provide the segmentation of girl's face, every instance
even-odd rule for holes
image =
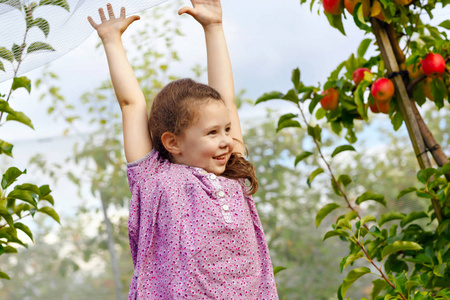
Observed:
[[[178,137],[180,154],[174,157],[176,163],[184,164],[190,166],[199,167],[211,173],[217,174],[222,174],[225,170],[226,165],[234,147],[234,141],[230,134],[231,124],[228,111],[222,101],[208,101],[206,105],[201,105],[197,114],[197,118],[190,127],[185,130],[182,135]]]

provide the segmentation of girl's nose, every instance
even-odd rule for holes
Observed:
[[[221,145],[219,145],[223,148],[227,148],[227,146],[230,150],[230,153],[234,147],[234,142],[233,138],[230,135],[226,134],[228,135],[224,135],[223,140],[222,138]]]

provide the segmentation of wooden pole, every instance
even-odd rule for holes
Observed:
[[[411,105],[405,85],[401,76],[396,76],[392,78],[396,91],[396,95],[397,103],[399,107],[409,134],[410,139],[420,167],[422,169],[431,167],[431,164],[427,155],[427,150],[421,133]],[[390,73],[398,72],[400,69],[390,40],[383,22],[380,21],[373,17],[370,19],[372,26],[373,32],[376,38],[384,62],[387,70]]]

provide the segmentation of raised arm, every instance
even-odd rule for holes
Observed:
[[[147,111],[146,102],[133,70],[127,58],[121,37],[130,24],[139,19],[139,16],[131,16],[125,19],[125,8],[121,8],[120,18],[116,18],[113,11],[112,6],[108,3],[107,8],[109,20],[106,17],[102,8],[99,9],[101,24],[96,24],[91,17],[87,17],[90,23],[97,31],[102,41],[106,54],[113,86],[118,101],[122,112],[123,129],[125,153],[128,162],[134,161],[144,156],[152,149],[151,141],[148,129]]]
[[[232,73],[232,69],[225,38],[222,22],[222,10],[220,0],[191,0],[193,7],[184,7],[178,11],[179,14],[187,13],[196,19],[202,26],[204,30],[206,42],[207,54],[208,84],[220,93],[229,111],[232,124],[231,129],[231,136],[239,141],[234,148],[234,152],[238,152],[244,155],[245,148],[244,147],[240,122],[235,101],[234,85]]]

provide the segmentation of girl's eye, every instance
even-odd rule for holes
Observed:
[[[225,130],[227,133],[231,131],[231,127],[227,127]]]
[[[209,132],[208,135],[213,135],[217,133],[217,131],[215,130],[213,130]]]

